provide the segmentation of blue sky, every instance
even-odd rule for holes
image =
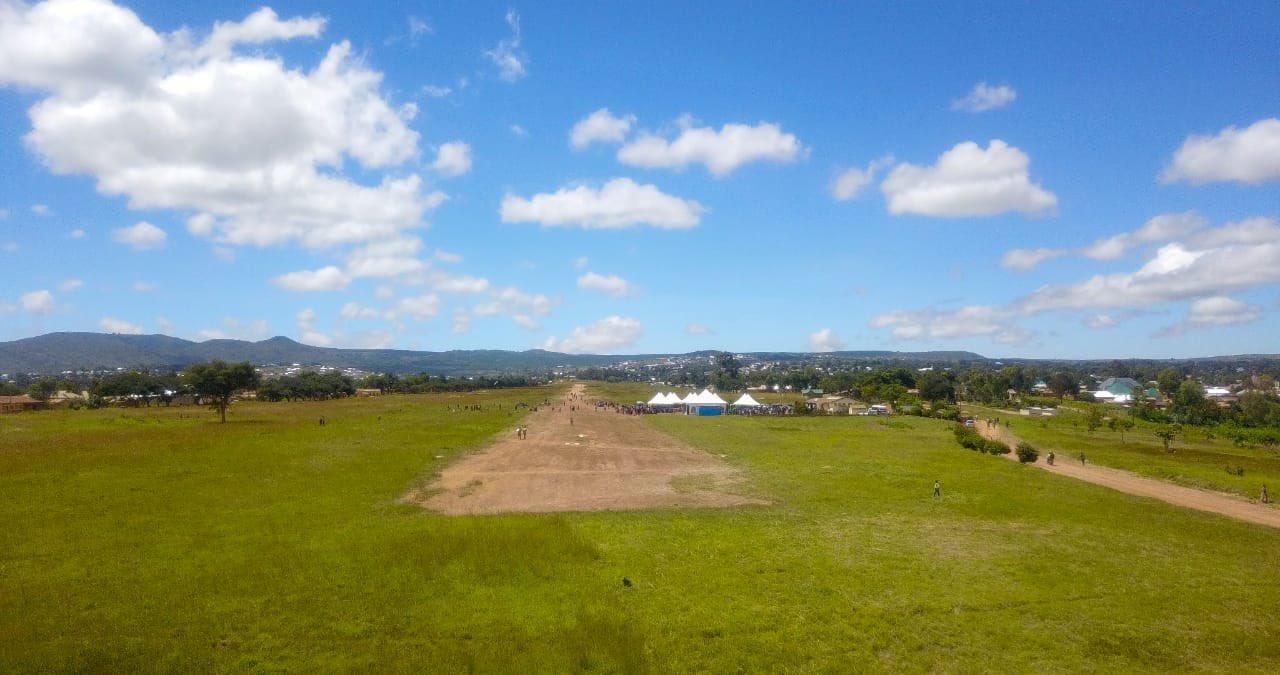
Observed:
[[[694,350],[969,349],[994,356],[1157,357],[1276,351],[1280,281],[1280,5],[1242,2],[1216,8],[1189,4],[962,4],[950,9],[899,3],[768,7],[707,3],[429,3],[368,8],[349,3],[0,2],[0,263],[0,340],[64,330],[161,333],[191,338],[290,336],[315,345],[530,349],[620,353]]]

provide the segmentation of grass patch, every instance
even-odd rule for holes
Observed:
[[[1268,673],[1279,660],[1280,533],[1105,490],[956,447],[948,423],[910,418],[886,427],[874,418],[727,418],[647,417],[646,421],[741,467],[772,506],[468,517],[438,516],[398,501],[409,487],[430,479],[445,463],[515,425],[514,403],[545,399],[547,390],[506,391],[234,407],[227,426],[194,409],[58,412],[0,417],[0,661],[10,670],[214,671],[311,670],[658,671],[1201,670]],[[485,411],[449,412],[450,405],[484,404]],[[942,481],[942,498],[932,498],[933,480]]]
[[[1173,443],[1174,452],[1166,452],[1154,431],[1158,426],[1139,421],[1137,428],[1122,434],[1104,427],[1089,433],[1082,415],[1064,407],[1061,415],[1053,417],[1025,417],[1011,411],[965,405],[966,412],[982,418],[997,417],[1010,422],[1012,432],[1041,450],[1043,454],[1052,448],[1065,460],[1084,452],[1088,461],[1187,486],[1221,491],[1257,498],[1264,483],[1274,492],[1280,484],[1280,451],[1258,447],[1238,447],[1231,440],[1218,437],[1210,438],[1205,429],[1187,426]],[[1236,474],[1237,469],[1244,469],[1244,476]]]

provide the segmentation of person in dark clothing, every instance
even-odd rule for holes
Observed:
[[[940,481],[936,480],[933,487],[933,497],[937,498],[941,497],[941,491]]]

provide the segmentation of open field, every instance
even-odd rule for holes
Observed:
[[[1092,432],[1088,432],[1082,415],[1065,406],[1061,414],[1053,417],[1023,417],[1011,411],[965,404],[964,411],[982,418],[995,417],[1010,421],[1012,433],[1033,445],[1072,457],[1084,452],[1090,462],[1188,486],[1233,493],[1256,500],[1262,484],[1267,484],[1274,494],[1280,486],[1280,449],[1260,447],[1238,447],[1228,438],[1208,438],[1203,428],[1189,427],[1172,443],[1173,453],[1165,452],[1161,440],[1153,434],[1156,426],[1139,420],[1136,428],[1122,435],[1104,427]],[[1244,476],[1227,472],[1243,467]]]
[[[1125,495],[958,448],[946,423],[916,418],[701,418],[650,415],[643,423],[723,459],[747,477],[741,492],[770,500],[767,506],[464,516],[438,515],[398,500],[406,491],[429,484],[446,465],[517,423],[510,406],[547,397],[547,389],[457,395],[404,396],[319,403],[237,405],[225,427],[194,409],[62,412],[0,417],[0,660],[12,670],[322,670],[685,671],[695,670],[1164,671],[1272,672],[1280,657],[1280,532]],[[485,405],[484,411],[450,412],[463,403]],[[934,479],[942,480],[943,499],[929,496]]]
[[[1059,461],[1049,463],[1050,450],[1041,452],[1038,458],[1026,464],[1052,473],[1106,487],[1131,495],[1156,499],[1178,506],[1221,515],[1252,523],[1280,529],[1280,507],[1226,492],[1184,486],[1168,481],[1144,476],[1128,471],[1091,463],[1059,452]],[[1017,448],[1026,441],[1016,436],[1004,424],[979,420],[974,427],[983,437],[999,441],[1009,448]],[[1011,461],[1022,461],[1015,453],[1001,455]]]

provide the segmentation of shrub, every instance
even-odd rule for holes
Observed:
[[[963,447],[973,450],[981,450],[985,441],[977,432],[961,424],[957,424],[954,428],[954,434],[958,443]]]
[[[987,440],[985,443],[985,452],[994,455],[1002,455],[1011,453],[1011,449],[1004,443],[992,440]]]
[[[940,419],[955,421],[959,420],[960,416],[960,410],[956,407],[937,404],[932,411],[933,417]]]
[[[1016,451],[1019,461],[1023,463],[1029,463],[1034,462],[1038,459],[1039,453],[1036,449],[1027,443],[1021,441],[1017,446]]]
[[[994,455],[1006,454],[1011,451],[1006,445],[1000,442],[983,438],[979,433],[961,424],[957,424],[954,428],[954,434],[958,443],[964,448]]]

